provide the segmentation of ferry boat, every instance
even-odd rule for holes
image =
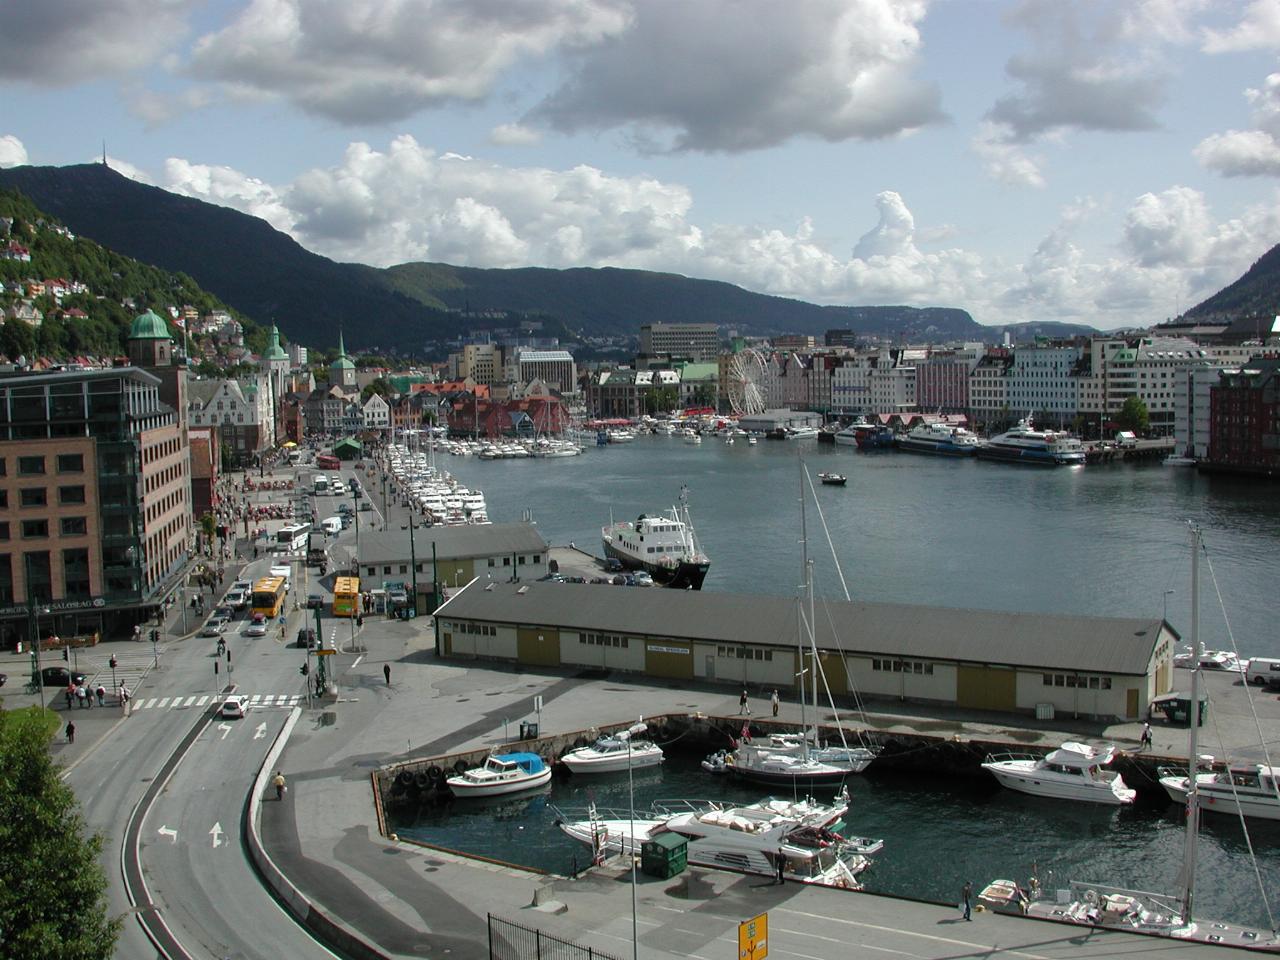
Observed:
[[[688,839],[687,855],[688,863],[745,873],[777,877],[780,857],[785,878],[801,882],[860,889],[856,877],[870,865],[869,857],[883,849],[883,840],[842,836],[839,831],[848,808],[848,793],[842,793],[833,804],[822,804],[810,798],[798,800],[771,798],[752,804],[731,807],[715,801],[659,800],[641,817],[633,819],[624,811],[601,811],[591,805],[581,819],[559,812],[558,825],[568,836],[590,845],[599,860],[609,854],[635,854],[646,840],[668,833]]]
[[[977,456],[983,459],[1048,466],[1085,464],[1086,456],[1079,439],[1066,434],[1048,430],[1036,430],[1031,420],[1027,418],[1020,421],[1016,427],[992,438],[977,448]]]
[[[974,456],[978,451],[980,441],[976,435],[964,428],[943,423],[930,423],[916,425],[906,434],[897,438],[896,443],[897,448],[903,450],[937,455],[956,456]]]
[[[710,560],[700,549],[689,515],[687,503],[687,488],[682,488],[680,506],[673,507],[669,515],[648,516],[641,514],[635,522],[618,522],[602,528],[602,541],[606,557],[613,558],[629,569],[642,569],[648,572],[658,584],[679,589],[700,589],[709,569]]]
[[[605,736],[598,739],[592,744],[571,750],[561,757],[561,761],[573,774],[596,773],[610,773],[655,766],[663,761],[663,751],[658,745],[646,740],[630,740],[621,736]]]
[[[488,756],[483,766],[469,769],[445,780],[447,785],[457,797],[487,797],[509,794],[545,785],[550,781],[552,774],[551,768],[535,753],[518,752]]]
[[[1031,795],[1115,805],[1132,804],[1136,797],[1136,791],[1128,787],[1118,773],[1101,769],[1114,760],[1116,748],[1113,744],[1098,748],[1076,742],[1066,742],[1044,757],[1015,754],[989,755],[981,766],[995,777],[1005,787]]]

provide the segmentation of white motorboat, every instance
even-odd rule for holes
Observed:
[[[777,876],[779,856],[787,879],[858,890],[856,876],[870,865],[869,857],[883,848],[883,840],[844,837],[837,831],[848,808],[847,794],[841,794],[834,804],[823,804],[811,799],[793,800],[770,798],[754,804],[731,807],[712,801],[657,801],[643,816],[632,819],[624,812],[588,809],[586,819],[572,819],[562,814],[558,824],[567,835],[592,846],[598,859],[608,854],[637,852],[645,841],[668,832],[688,839],[688,863],[766,876]]]
[[[1174,656],[1173,662],[1174,668],[1193,669],[1199,668],[1206,671],[1220,671],[1244,673],[1247,669],[1247,661],[1241,661],[1234,652],[1226,650],[1216,650],[1202,649],[1198,656],[1193,653],[1192,648],[1188,646]]]
[[[992,438],[977,448],[977,457],[984,459],[1040,465],[1082,465],[1087,461],[1084,449],[1078,438],[1050,430],[1037,430],[1029,418],[1021,420],[1015,428]]]
[[[1118,773],[1102,769],[1114,759],[1116,747],[1112,744],[1099,748],[1076,742],[1066,742],[1044,757],[1007,753],[988,756],[982,767],[993,775],[1005,787],[1032,795],[1115,805],[1132,804],[1136,797],[1136,791],[1128,787]]]
[[[955,456],[972,456],[976,454],[980,445],[980,440],[976,435],[962,427],[940,422],[918,424],[896,440],[896,446],[902,450],[938,455]]]
[[[663,761],[663,750],[651,741],[630,739],[622,734],[601,737],[592,744],[569,751],[561,757],[561,762],[574,774],[623,772],[629,768],[636,769],[658,765]]]
[[[629,569],[644,569],[659,584],[680,589],[700,589],[711,564],[699,546],[688,511],[687,488],[681,488],[681,506],[673,507],[669,515],[649,516],[643,514],[634,522],[618,522],[602,528],[602,541],[606,557],[613,558]]]
[[[461,797],[487,797],[513,793],[547,784],[551,780],[552,770],[538,754],[525,752],[490,755],[483,766],[466,770],[462,773],[446,779],[446,784],[455,795]]]
[[[1265,764],[1231,766],[1221,770],[1196,773],[1196,788],[1201,809],[1209,812],[1271,820],[1280,820],[1280,771]],[[1160,783],[1175,803],[1184,804],[1187,798],[1189,775],[1183,772],[1164,771]],[[1202,762],[1211,765],[1213,757],[1201,757]]]

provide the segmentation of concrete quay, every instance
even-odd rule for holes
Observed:
[[[520,721],[539,719],[542,735],[559,735],[645,716],[701,713],[733,719],[738,710],[736,690],[708,686],[685,688],[624,675],[583,678],[564,671],[531,672],[494,664],[447,662],[436,658],[429,620],[367,623],[361,639],[368,653],[339,673],[339,702],[301,716],[277,762],[292,785],[284,803],[261,804],[261,849],[294,893],[281,898],[315,928],[332,925],[347,954],[372,957],[482,957],[490,953],[486,917],[491,914],[624,958],[632,950],[630,873],[602,867],[572,880],[474,860],[382,836],[370,781],[376,770],[398,762],[488,749],[514,740]],[[1222,956],[1219,948],[988,914],[964,924],[953,904],[928,904],[869,894],[852,894],[691,867],[684,876],[665,882],[641,876],[637,892],[637,953],[650,957],[724,958],[736,949],[737,923],[768,911],[771,955],[777,958],[844,958],[852,948],[930,958],[985,954],[1064,958],[1124,954]],[[1107,739],[1136,751],[1140,724],[1047,723],[875,703],[870,721],[880,731],[1049,749],[1070,738]],[[1209,678],[1216,705],[1200,749],[1221,741],[1236,756],[1246,756],[1260,741],[1237,681],[1225,675]],[[1186,729],[1158,726],[1153,752],[1173,758],[1186,755]],[[1258,699],[1263,742],[1280,735],[1280,705],[1273,694]],[[799,705],[787,702],[780,719],[799,722]],[[769,712],[763,692],[753,691],[754,713]],[[531,704],[542,695],[545,710],[535,719]],[[391,683],[384,681],[383,664],[391,666]]]

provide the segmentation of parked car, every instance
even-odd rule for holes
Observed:
[[[7,682],[7,674],[0,673],[0,687],[3,687]]]
[[[604,565],[607,572],[619,572],[624,569],[620,560],[614,557],[610,557],[605,559]]]
[[[41,682],[44,687],[67,687],[73,683],[77,685],[83,684],[86,678],[86,674],[71,671],[64,667],[52,666],[41,669]]]
[[[639,571],[634,574],[634,578],[637,585],[642,586],[653,586],[654,582],[652,576],[646,571]]]
[[[225,699],[219,710],[219,716],[227,719],[244,717],[248,706],[248,697],[241,695],[233,695]]]

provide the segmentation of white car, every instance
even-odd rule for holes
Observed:
[[[249,600],[249,596],[245,591],[238,589],[232,589],[227,594],[224,599],[225,604],[237,610],[244,609]]]
[[[268,625],[265,618],[260,614],[256,614],[253,619],[247,626],[244,631],[245,637],[265,637],[268,631]]]
[[[240,695],[226,697],[219,710],[219,716],[223,718],[244,718],[248,705],[248,698]]]

